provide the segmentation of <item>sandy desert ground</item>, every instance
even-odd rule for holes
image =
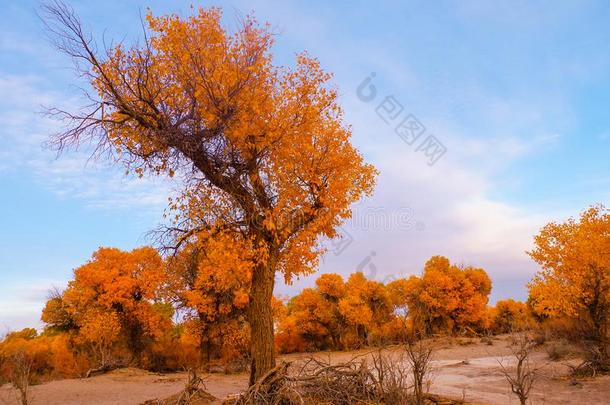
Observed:
[[[454,398],[465,398],[469,403],[486,404],[518,404],[518,400],[512,396],[497,361],[509,362],[510,350],[507,337],[494,339],[492,346],[482,343],[477,339],[453,341],[449,343],[441,341],[435,354],[433,379],[430,392]],[[187,373],[158,374],[127,368],[88,379],[75,379],[54,381],[32,387],[31,405],[82,405],[140,404],[147,400],[166,398],[182,390]],[[551,362],[543,348],[532,355],[536,364],[543,366],[539,380],[535,385],[531,404],[610,404],[610,376],[575,380],[567,377],[569,362],[575,363],[578,359]],[[212,374],[205,377],[206,390],[217,398],[222,398],[239,392],[247,386],[247,374]],[[336,352],[315,354],[321,356],[330,356],[331,362],[341,362],[357,355],[366,355],[366,351],[354,352]],[[0,403],[18,404],[9,387],[5,386],[0,391]],[[310,355],[297,354],[282,356],[282,360],[298,362]]]

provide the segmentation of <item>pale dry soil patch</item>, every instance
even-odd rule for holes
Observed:
[[[511,394],[500,368],[499,362],[511,367],[510,348],[507,337],[493,339],[493,345],[482,343],[477,339],[438,340],[434,361],[434,370],[429,392],[480,404],[518,404],[517,398]],[[179,392],[184,386],[187,377],[186,373],[157,374],[135,369],[127,368],[92,378],[60,380],[34,386],[30,403],[34,405],[112,405],[116,404],[137,405],[147,400],[166,398]],[[569,370],[568,363],[575,364],[579,359],[551,362],[543,348],[531,357],[537,366],[542,366],[541,375],[534,388],[531,398],[531,404],[610,404],[610,376],[603,376],[592,379],[573,380],[567,376]],[[246,387],[248,379],[246,373],[229,375],[221,374],[212,374],[205,377],[205,389],[215,397],[222,398],[238,393]],[[355,356],[370,356],[370,350],[360,351],[320,353],[314,355],[330,359],[332,363],[350,360]],[[0,388],[0,403],[18,404],[8,386]],[[298,363],[312,354],[282,355],[282,360]]]

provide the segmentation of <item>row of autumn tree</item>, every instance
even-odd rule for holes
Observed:
[[[11,373],[11,359],[20,353],[30,359],[33,375],[40,379],[82,376],[93,370],[103,370],[122,365],[132,365],[158,371],[166,371],[192,367],[238,369],[246,367],[249,354],[249,326],[245,314],[249,301],[249,270],[236,267],[227,270],[227,263],[235,263],[234,252],[210,247],[204,252],[191,246],[175,257],[164,261],[154,248],[144,247],[127,252],[112,248],[102,248],[94,253],[91,260],[74,271],[74,278],[63,292],[53,292],[41,315],[46,327],[40,335],[33,328],[11,333],[0,344],[0,358],[4,360],[2,374]],[[386,285],[365,278],[362,273],[353,273],[346,281],[339,274],[323,274],[317,279],[315,288],[308,288],[289,300],[273,299],[277,351],[281,353],[330,349],[348,349],[400,341],[409,333],[436,334],[503,332],[526,326],[530,319],[525,304],[510,300],[498,302],[494,309],[487,306],[492,283],[484,270],[454,266],[445,257],[434,257],[427,262],[422,276],[396,280]]]
[[[333,349],[340,350],[399,342],[414,334],[422,336],[445,334],[457,334],[502,333],[527,327],[531,320],[526,304],[512,300],[499,301],[495,307],[488,307],[488,297],[492,287],[490,279],[484,270],[470,267],[462,268],[451,264],[447,258],[435,255],[426,263],[422,276],[395,280],[385,285],[379,282],[366,279],[362,273],[354,273],[345,281],[339,274],[323,274],[317,279],[315,288],[307,288],[289,301],[280,317],[276,345],[281,352],[289,352]]]
[[[446,257],[434,256],[426,263],[421,276],[395,280],[387,284],[368,279],[361,273],[352,273],[346,281],[339,274],[322,274],[313,286],[287,301],[273,298],[273,311],[276,351],[283,352],[354,348],[398,342],[413,336],[503,333],[537,326],[552,327],[592,349],[589,365],[597,370],[610,371],[610,350],[608,336],[610,307],[610,212],[601,205],[583,211],[580,218],[546,225],[535,238],[535,248],[529,254],[542,268],[530,283],[528,302],[500,301],[493,308],[487,304],[492,282],[483,269],[453,265]],[[90,371],[129,364],[154,370],[173,370],[188,367],[246,367],[250,354],[250,324],[246,315],[250,302],[249,294],[252,274],[247,258],[239,257],[247,250],[223,248],[228,244],[219,237],[200,245],[191,244],[169,259],[163,259],[154,248],[145,247],[126,252],[112,248],[102,248],[95,252],[90,261],[75,270],[73,279],[64,291],[53,293],[43,310],[42,319],[46,326],[41,334],[31,328],[8,334],[0,344],[0,376],[6,378],[25,360],[36,378],[80,376]]]

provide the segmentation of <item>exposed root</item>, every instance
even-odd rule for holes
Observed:
[[[291,363],[284,362],[268,372],[245,392],[236,398],[230,398],[224,401],[224,404],[244,405],[263,404],[305,404],[304,400],[298,392],[294,390],[292,378],[288,377],[288,369]]]
[[[188,405],[193,397],[200,389],[200,387],[203,383],[203,379],[197,375],[197,372],[195,369],[189,370],[189,376],[187,382],[183,391],[180,395],[175,405]]]
[[[215,403],[216,398],[210,394],[206,392],[203,386],[203,379],[197,375],[197,371],[193,369],[189,371],[189,376],[187,382],[183,391],[177,394],[163,400],[158,399],[146,401],[141,405],[199,405]]]

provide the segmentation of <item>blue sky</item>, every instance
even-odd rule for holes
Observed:
[[[562,220],[593,203],[607,203],[610,183],[610,49],[609,6],[608,2],[455,1],[365,2],[227,1],[194,4],[223,6],[228,27],[234,25],[235,15],[254,10],[259,20],[271,22],[278,34],[274,52],[278,64],[292,64],[296,53],[305,50],[318,57],[325,68],[334,73],[348,121],[353,127],[353,142],[381,172],[375,194],[355,207],[355,218],[342,229],[350,243],[326,256],[319,270],[347,274],[358,269],[379,280],[419,273],[428,256],[444,254],[457,263],[484,267],[494,279],[493,300],[510,296],[525,298],[525,284],[537,269],[525,253],[539,227],[551,220]],[[73,268],[84,262],[99,245],[128,249],[147,243],[145,235],[161,221],[165,203],[174,186],[163,179],[132,179],[107,163],[88,161],[86,151],[68,153],[59,159],[40,145],[59,125],[39,114],[42,105],[76,106],[80,100],[75,85],[83,85],[71,72],[71,62],[50,47],[36,13],[37,2],[0,0],[0,209],[2,213],[0,240],[0,328],[38,326],[39,311],[51,286],[64,286]],[[136,39],[139,34],[139,14],[149,7],[157,14],[172,12],[188,15],[191,2],[129,1],[73,2],[87,28],[107,39]],[[375,111],[380,102],[390,95],[403,106],[403,115],[413,114],[448,150],[432,167],[422,152],[402,141]],[[373,72],[377,98],[367,103],[357,98],[357,86]],[[290,286],[278,285],[278,293],[291,294],[313,281],[305,277]]]

